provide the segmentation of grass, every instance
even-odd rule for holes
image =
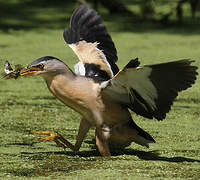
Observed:
[[[76,137],[80,116],[69,108],[63,105],[50,94],[43,80],[39,77],[32,77],[16,80],[0,80],[0,179],[116,179],[199,179],[200,175],[200,104],[200,80],[198,79],[193,87],[181,93],[176,100],[165,120],[161,122],[154,120],[148,120],[133,114],[133,118],[137,124],[149,132],[155,139],[157,143],[152,145],[147,149],[133,143],[125,151],[116,153],[112,157],[106,158],[100,157],[98,152],[94,148],[92,141],[94,134],[94,129],[90,130],[79,152],[77,153],[72,152],[68,149],[64,150],[58,147],[52,142],[39,142],[36,136],[29,134],[30,130],[53,130],[60,133],[69,140],[74,143]],[[111,31],[112,36],[118,50],[119,61],[118,64],[121,68],[132,58],[139,57],[143,65],[185,58],[196,59],[195,65],[200,66],[200,59],[199,26],[196,25],[191,28],[184,26],[162,27],[158,25],[155,26],[143,24],[143,25],[138,24],[134,25],[126,24],[127,29],[121,27],[126,20],[121,19],[120,24],[112,21],[110,16],[105,16],[105,23]],[[76,58],[70,48],[68,48],[62,38],[63,29],[66,23],[65,16],[70,14],[71,10],[69,6],[66,10],[66,13],[58,8],[45,7],[51,10],[49,14],[47,10],[43,13],[42,8],[36,8],[37,4],[33,6],[32,11],[36,13],[41,22],[47,22],[41,25],[34,19],[30,18],[30,22],[21,28],[12,23],[8,23],[14,17],[10,14],[7,20],[1,25],[0,42],[0,71],[3,71],[3,65],[5,60],[9,60],[12,64],[27,64],[39,57],[47,55],[51,55],[61,59],[72,68],[76,62]],[[49,23],[53,15],[60,11],[60,15],[54,17],[55,26]],[[16,24],[20,24],[21,20],[19,14],[19,18],[15,17]]]

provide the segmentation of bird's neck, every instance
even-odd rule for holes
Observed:
[[[73,83],[76,77],[77,76],[72,73],[61,73],[63,74],[59,74],[53,75],[53,74],[45,76],[42,77],[45,79],[47,86],[51,93],[57,97],[60,100],[66,104],[65,101],[66,97],[67,99],[69,98],[70,100],[71,95],[71,91],[73,91],[74,87],[73,89],[74,84]]]
[[[42,76],[47,83],[48,84],[52,84],[50,83],[56,79],[60,79],[62,78],[65,82],[66,83],[70,83],[70,81],[73,81],[76,77],[76,76],[73,72],[69,71],[67,72],[61,73],[57,73],[55,72],[46,74],[42,74]]]
[[[83,98],[85,97],[86,89],[86,88],[82,88],[84,89],[83,91],[79,80],[77,80],[81,77],[78,77],[72,73],[70,74],[59,74],[55,76],[48,76],[48,78],[44,77],[46,81],[48,87],[52,94],[55,96],[62,102],[76,111],[83,115],[83,114],[87,114],[87,107],[85,107],[87,103],[84,103],[84,102]],[[87,87],[88,83],[90,82],[85,79],[87,78],[83,78],[83,81],[85,82],[80,81],[85,84],[86,84]]]
[[[43,77],[47,84],[48,88],[56,88],[58,86],[64,87],[65,86],[70,86],[70,85],[74,80],[76,77],[76,75],[70,70],[72,69],[66,68],[61,71],[57,72],[58,71],[46,73],[42,74]]]

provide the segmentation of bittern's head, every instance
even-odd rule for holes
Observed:
[[[46,57],[42,57],[38,59],[37,59],[30,64],[25,68],[20,71],[20,76],[40,75],[49,74],[58,74],[63,72],[66,71],[67,67],[62,61],[54,57],[50,56],[44,56]]]

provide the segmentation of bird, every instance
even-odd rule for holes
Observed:
[[[50,56],[46,56],[36,59],[26,67],[20,70],[20,77],[26,76],[37,75],[42,76],[46,83],[48,88],[53,95],[64,104],[79,113],[81,117],[79,128],[75,144],[71,143],[60,134],[53,131],[32,131],[32,133],[39,135],[48,135],[44,137],[39,140],[47,141],[51,140],[55,141],[58,146],[62,146],[70,149],[75,152],[79,150],[83,141],[91,127],[95,127],[95,135],[96,145],[101,156],[112,156],[111,149],[124,148],[128,146],[133,142],[148,148],[150,143],[156,142],[150,134],[138,126],[132,118],[131,111],[138,115],[148,119],[156,119],[159,121],[165,119],[167,113],[169,112],[174,101],[180,91],[185,90],[194,84],[197,76],[197,67],[191,64],[195,61],[189,59],[185,59],[150,65],[146,65],[140,66],[140,62],[138,58],[130,60],[124,68],[119,69],[116,63],[118,59],[117,52],[113,41],[100,15],[94,10],[82,4],[73,12],[69,27],[64,29],[63,37],[65,41],[78,57],[78,62],[74,67],[74,71],[69,68],[64,62],[58,58]]]

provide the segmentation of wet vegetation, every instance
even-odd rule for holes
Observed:
[[[39,142],[37,136],[30,134],[30,130],[52,130],[58,132],[74,144],[80,119],[79,115],[69,108],[65,106],[53,97],[48,90],[42,78],[38,77],[31,77],[14,80],[0,80],[0,179],[41,179],[45,178],[52,179],[199,179],[200,175],[200,84],[199,77],[195,85],[188,90],[180,93],[171,110],[164,121],[148,120],[132,114],[136,123],[147,131],[153,136],[157,143],[150,145],[149,150],[133,143],[133,144],[123,151],[114,152],[112,157],[102,158],[96,149],[94,143],[94,129],[90,130],[79,152],[76,153],[56,146],[54,142]],[[75,56],[71,50],[65,43],[62,37],[63,28],[69,24],[70,14],[77,4],[70,1],[65,4],[54,6],[50,4],[41,5],[38,1],[19,1],[25,4],[13,0],[5,5],[10,11],[1,11],[0,32],[0,72],[3,72],[3,65],[6,60],[13,64],[21,64],[25,65],[42,56],[49,55],[57,57],[61,59],[72,68],[77,61]],[[109,29],[118,50],[119,60],[118,64],[121,68],[132,58],[138,57],[143,65],[187,58],[196,59],[195,65],[200,66],[200,48],[199,37],[200,29],[197,23],[192,24],[192,19],[189,24],[166,26],[150,24],[131,23],[128,18],[115,15],[109,16],[102,8],[101,12]],[[0,1],[1,6],[3,1]]]

